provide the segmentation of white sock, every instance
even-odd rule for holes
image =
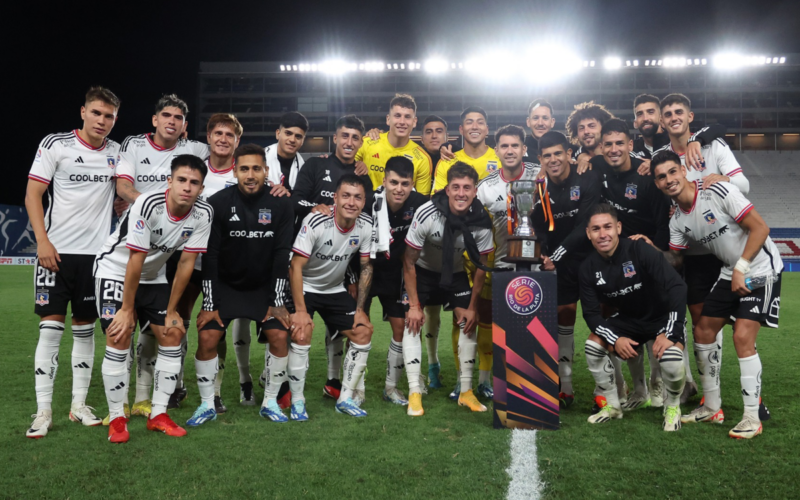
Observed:
[[[227,343],[224,333],[222,338],[218,344],[217,348],[218,366],[217,375],[214,384],[214,395],[218,398],[221,394],[221,389],[225,366],[227,351]]]
[[[687,349],[682,352],[682,355],[684,364],[685,374],[686,383],[690,383],[694,382],[693,376],[691,368],[690,359],[688,349]]]
[[[134,403],[141,401],[150,399],[152,390],[153,376],[156,361],[157,347],[157,342],[153,334],[152,330],[148,328],[144,331],[140,331],[136,349],[136,363],[137,367],[136,378],[136,389]]]
[[[214,408],[214,384],[218,370],[218,358],[216,357],[210,360],[203,361],[195,359],[196,376],[199,394],[201,399],[201,403],[207,403],[210,407]]]
[[[95,347],[94,334],[94,323],[85,325],[72,325],[73,340],[72,357],[73,388],[72,391],[72,404],[80,406],[84,405],[88,394],[88,390],[90,385],[94,359],[94,351]]]
[[[326,327],[325,343],[326,347],[327,365],[327,379],[334,379],[339,380],[342,367],[344,348],[344,336],[340,335],[331,341],[329,329]]]
[[[268,401],[277,400],[280,387],[287,378],[287,367],[289,356],[279,357],[269,352],[267,348],[265,355],[265,363],[266,381],[264,391],[264,398],[262,406],[267,406]]]
[[[624,393],[624,387],[625,383],[624,378],[622,374],[622,361],[619,357],[614,354],[609,354],[609,358],[614,368],[615,382],[618,392],[618,396],[622,396]]]
[[[129,391],[131,384],[131,379],[133,363],[135,356],[134,347],[132,339],[131,340],[126,357],[126,382],[124,390],[124,398],[125,404],[128,404],[129,398],[128,399]]]
[[[685,382],[685,371],[681,349],[674,345],[665,350],[659,362],[667,395],[665,403],[666,407],[680,406],[680,397],[683,391]]]
[[[654,341],[652,340],[646,343],[648,357],[650,369],[650,377],[651,387],[658,379],[662,379],[662,377],[659,360],[655,356],[653,350]]]
[[[705,406],[713,410],[718,410],[721,406],[720,383],[720,348],[716,343],[708,344],[701,344],[694,342],[695,358],[700,376]]]
[[[150,417],[152,419],[161,414],[166,412],[170,396],[174,393],[178,382],[178,376],[181,369],[181,345],[177,346],[159,346],[155,368],[154,377],[154,389],[152,399],[152,411]]]
[[[720,329],[717,334],[716,337],[715,341],[719,348],[719,355],[720,371],[721,369],[722,360],[723,352],[723,329]],[[757,352],[757,348],[756,346],[756,350]]]
[[[303,394],[307,369],[309,365],[309,356],[310,346],[291,343],[289,351],[287,369],[292,403],[299,401],[306,401]]]
[[[414,393],[421,393],[420,379],[421,369],[421,342],[420,335],[412,335],[407,327],[404,331],[402,343],[402,350],[403,360],[405,367],[409,385],[409,394]]]
[[[613,355],[609,356],[608,351],[599,344],[591,340],[587,339],[585,342],[585,352],[588,367],[596,383],[597,387],[606,399],[608,405],[617,409],[621,408],[616,386],[615,381],[615,373],[611,359],[617,357]]]
[[[235,319],[232,323],[231,333],[232,331],[234,349],[236,357],[239,374],[239,383],[241,384],[253,381],[250,373],[250,349],[251,339],[250,320],[246,319]]]
[[[425,335],[428,361],[429,365],[439,363],[438,352],[438,343],[440,324],[441,306],[428,306],[424,308],[425,322],[427,326],[427,330]]]
[[[180,360],[181,364],[176,387],[180,388],[184,388],[184,378],[185,362],[188,351],[188,340],[189,336],[188,334],[191,323],[191,320],[184,320],[183,322],[186,333],[182,338],[180,343],[181,351],[181,355]]]
[[[55,321],[40,321],[39,326],[39,339],[34,357],[35,371],[35,388],[38,410],[51,410],[54,382],[58,367],[58,359],[60,343],[65,329],[64,323]]]
[[[762,365],[758,353],[745,358],[739,358],[741,383],[744,406],[744,414],[756,420],[759,420],[759,399],[761,391],[761,387]]]
[[[363,375],[367,365],[367,360],[371,346],[371,342],[364,345],[356,344],[351,341],[349,350],[344,360],[344,369],[342,379],[342,388],[338,402],[342,402],[352,397],[354,391]]]
[[[558,325],[558,368],[560,384],[560,392],[569,395],[573,395],[572,376],[572,365],[574,357],[574,325],[568,326]]]
[[[627,364],[633,381],[634,389],[634,394],[646,398],[648,395],[648,389],[645,381],[644,358],[644,354],[637,352],[637,356],[634,357],[627,360]]]
[[[124,405],[127,401],[126,397],[127,393],[126,388],[128,384],[128,373],[126,363],[129,349],[121,350],[106,346],[104,358],[102,365],[101,370],[109,411],[109,421],[119,417],[124,417]]]
[[[385,383],[385,387],[387,390],[396,388],[404,367],[403,348],[403,344],[392,339],[389,348],[387,356],[387,373]]]
[[[467,336],[462,327],[460,327],[458,343],[459,370],[460,390],[462,394],[472,390],[472,380],[474,368],[476,362],[477,342],[477,331],[473,332],[472,336]]]

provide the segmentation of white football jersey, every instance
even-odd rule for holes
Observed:
[[[418,209],[415,214],[405,240],[407,244],[416,249],[421,250],[417,265],[430,271],[441,273],[444,229],[446,220],[444,216],[435,206],[432,202],[427,202]],[[479,252],[483,255],[489,254],[493,249],[492,230],[484,228],[469,228],[476,242]],[[463,234],[458,232],[454,242],[453,255],[453,269],[457,272],[465,267],[463,255],[466,250]]]
[[[537,164],[525,162],[518,178],[507,181],[502,175],[503,169],[494,172],[479,182],[477,187],[478,193],[478,198],[492,217],[495,247],[494,266],[497,267],[514,269],[516,265],[502,261],[508,254],[508,211],[510,200],[510,194],[511,182],[519,180],[534,180],[539,173],[541,167]]]
[[[140,283],[144,284],[167,283],[165,272],[165,264],[172,254],[177,251],[205,254],[210,233],[214,210],[206,201],[197,200],[189,212],[181,218],[174,217],[169,211],[167,204],[168,190],[141,194],[121,220],[113,234],[109,236],[95,260],[94,277],[124,281],[126,270],[131,250],[148,253],[142,268]]]
[[[185,154],[192,154],[202,159],[209,156],[209,148],[207,144],[181,138],[171,149],[166,149],[159,146],[152,140],[152,134],[142,134],[134,136],[130,136],[123,141],[116,173],[116,177],[122,177],[133,183],[135,189],[141,193],[166,190],[168,186],[167,180],[171,172],[171,162],[175,156]]]
[[[344,291],[344,280],[349,261],[356,255],[369,257],[372,246],[372,217],[362,212],[357,219],[353,227],[346,231],[339,227],[333,214],[329,216],[317,213],[311,213],[304,218],[302,226],[295,240],[292,251],[309,259],[303,270],[303,291],[322,294],[332,294]]]
[[[227,187],[237,185],[238,182],[234,174],[235,162],[226,170],[215,170],[211,164],[209,155],[205,160],[208,171],[204,181],[204,189],[201,195],[201,200],[207,200],[210,196]]]
[[[704,190],[696,188],[699,183],[695,182],[696,193],[693,205],[689,211],[685,212],[678,207],[670,222],[670,248],[674,250],[685,250],[693,243],[707,249],[723,262],[724,266],[719,277],[730,280],[734,267],[744,250],[748,235],[739,224],[754,207],[735,186],[726,182],[718,182]],[[784,267],[778,248],[768,236],[765,244],[751,263],[751,268],[746,277],[772,275],[781,272]]]
[[[44,216],[45,226],[49,240],[60,254],[96,255],[106,239],[111,229],[115,183],[114,179],[120,147],[118,143],[107,139],[100,148],[94,148],[79,137],[78,130],[70,132],[50,135],[41,141],[28,177],[33,180],[47,185],[48,206]]]

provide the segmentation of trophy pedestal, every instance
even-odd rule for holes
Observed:
[[[503,261],[516,264],[517,271],[531,270],[531,266],[542,263],[541,254],[541,245],[536,236],[526,236],[508,235],[508,254]]]

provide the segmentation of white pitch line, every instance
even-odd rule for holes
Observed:
[[[508,489],[507,500],[537,500],[541,497],[544,485],[540,480],[537,458],[536,445],[536,430],[529,430],[513,429],[510,444],[510,452],[511,462],[509,467],[506,471],[511,479]]]

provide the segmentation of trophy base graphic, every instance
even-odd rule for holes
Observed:
[[[503,261],[516,264],[518,270],[530,269],[530,266],[541,264],[541,245],[536,236],[524,236],[510,235],[508,238],[508,254]]]

